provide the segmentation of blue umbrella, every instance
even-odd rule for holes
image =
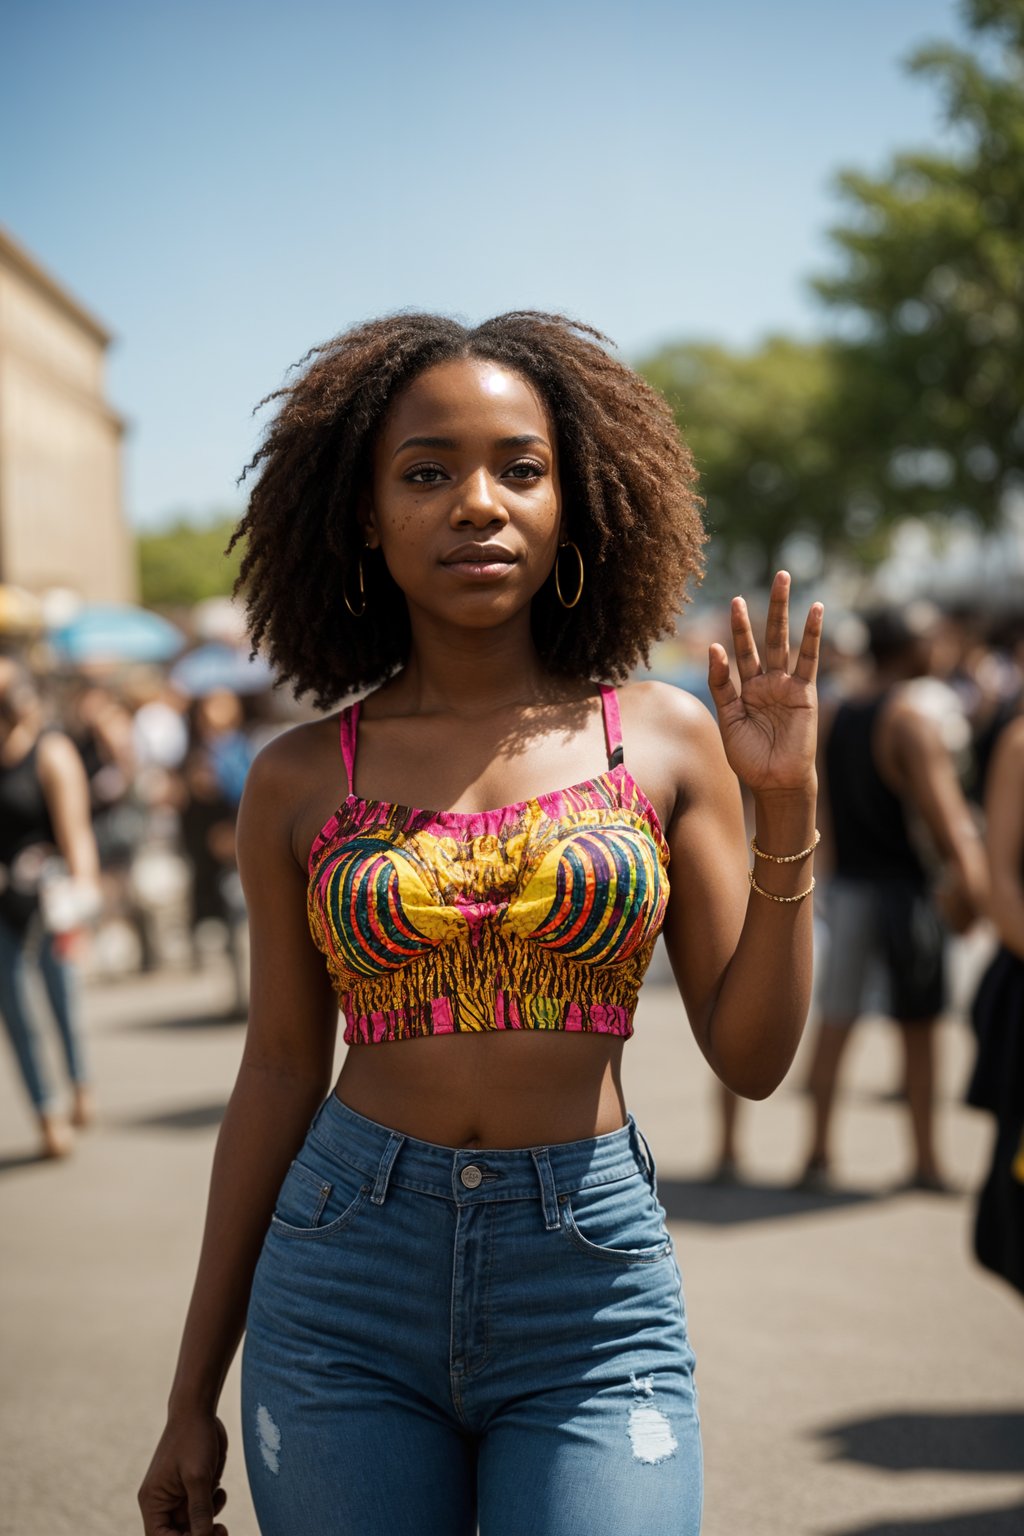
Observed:
[[[70,621],[59,626],[49,638],[60,659],[74,663],[151,663],[165,661],[178,654],[186,643],[185,635],[174,625],[159,615],[148,610],[127,605],[90,604],[82,607]]]
[[[236,694],[251,694],[268,689],[274,681],[274,673],[268,662],[259,655],[251,661],[247,651],[216,642],[210,642],[195,649],[180,658],[169,674],[169,681],[182,692],[194,697],[202,697],[217,690],[226,689]]]

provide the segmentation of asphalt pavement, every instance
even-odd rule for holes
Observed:
[[[1024,1532],[1024,1300],[976,1267],[970,1249],[973,1198],[987,1160],[992,1126],[960,1103],[971,1049],[964,1021],[953,1015],[940,1026],[939,1138],[946,1165],[963,1192],[951,1197],[898,1192],[909,1158],[895,1032],[882,1020],[864,1020],[852,1045],[838,1122],[838,1192],[812,1196],[792,1191],[806,1131],[805,1046],[788,1081],[767,1103],[745,1106],[742,1127],[747,1182],[728,1189],[710,1185],[716,1103],[712,1077],[696,1050],[673,988],[655,980],[645,987],[625,1072],[631,1105],[653,1146],[681,1265],[698,1371],[706,1466],[705,1536],[1004,1536]],[[242,1048],[243,1025],[223,1017],[232,997],[228,970],[215,960],[203,974],[172,972],[88,985],[85,1003],[99,1105],[98,1121],[62,1165],[33,1161],[34,1132],[9,1060],[0,1080],[0,1307],[4,1387],[0,1399],[0,1531],[15,1536],[115,1536],[142,1531],[134,1494],[158,1435],[198,1248],[213,1141]],[[226,1477],[229,1536],[258,1536],[240,1454],[236,1364],[221,1406],[232,1444]]]

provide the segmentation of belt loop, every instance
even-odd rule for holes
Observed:
[[[406,1137],[398,1132],[392,1132],[379,1164],[376,1178],[371,1195],[371,1203],[381,1206],[384,1202],[392,1169],[398,1153]]]
[[[534,1161],[540,1185],[543,1212],[546,1230],[553,1231],[559,1228],[560,1222],[554,1178],[547,1148],[531,1149],[531,1155]]]
[[[657,1197],[657,1174],[655,1161],[648,1142],[634,1119],[630,1115],[630,1124],[637,1150],[642,1149],[642,1155],[645,1162],[647,1175],[653,1194]]]

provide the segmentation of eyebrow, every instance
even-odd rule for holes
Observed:
[[[402,442],[396,450],[394,456],[411,447],[422,447],[446,450],[455,450],[458,446],[457,441],[450,438],[434,436],[411,436]],[[498,439],[494,445],[502,450],[533,445],[549,446],[544,438],[534,434],[521,434]]]

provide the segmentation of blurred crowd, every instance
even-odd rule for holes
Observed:
[[[0,657],[0,1010],[49,1155],[61,1155],[92,1113],[88,1066],[76,1016],[76,979],[80,971],[102,976],[204,965],[215,950],[229,956],[232,987],[225,1014],[244,1016],[248,967],[245,907],[235,860],[235,821],[248,769],[260,746],[299,715],[265,670],[251,670],[241,654],[179,656],[174,665],[33,665],[32,655],[9,645]],[[982,842],[992,762],[1006,732],[1024,731],[1024,610],[992,616],[981,608],[946,610],[916,601],[882,613],[830,613],[819,686],[825,747],[844,704],[887,697],[894,687],[937,744],[941,816],[930,805],[926,780],[902,796],[899,837],[907,836],[907,855],[948,933],[982,929],[1024,975],[1024,944],[993,910]],[[848,953],[840,1006],[819,995],[819,1013],[843,1028],[822,1030],[810,1085],[818,1119],[803,1182],[812,1186],[829,1182],[828,1134],[846,1027],[873,1005],[866,976],[851,976],[852,952],[869,959],[862,920],[826,900],[818,905],[819,952],[840,945]],[[915,1187],[942,1189],[932,1133],[933,1037],[905,1028],[905,1085],[916,1147]],[[704,696],[707,641],[727,638],[728,613],[706,606],[689,615],[680,636],[655,654],[653,673]],[[890,982],[897,993],[918,985],[909,1023],[945,1006],[908,976],[922,961],[918,907],[890,907],[909,934],[905,946],[889,956]],[[24,973],[33,968],[42,978],[63,1049],[72,1095],[70,1116],[47,1074],[36,1012]],[[723,1094],[719,1180],[740,1177],[735,1102]],[[976,1089],[977,1102],[996,1114],[1006,1067],[999,1030],[985,1090]],[[879,844],[881,867],[893,837],[881,789],[878,826],[862,825],[856,837]],[[837,894],[836,827],[819,853],[819,878]],[[1023,848],[1014,866],[1024,912]],[[883,881],[869,898],[877,907],[890,901]],[[898,1005],[876,1007],[904,1024]],[[1011,775],[1011,796],[1022,787]]]
[[[235,822],[248,768],[259,747],[284,726],[266,693],[243,695],[217,685],[192,698],[152,674],[120,682],[76,681],[48,690],[49,719],[70,736],[81,758],[87,780],[89,811],[99,862],[101,904],[90,936],[89,967],[100,974],[198,964],[219,939],[236,960],[237,987],[234,1006],[244,1013],[245,1001],[239,934],[246,918],[235,863]]]

